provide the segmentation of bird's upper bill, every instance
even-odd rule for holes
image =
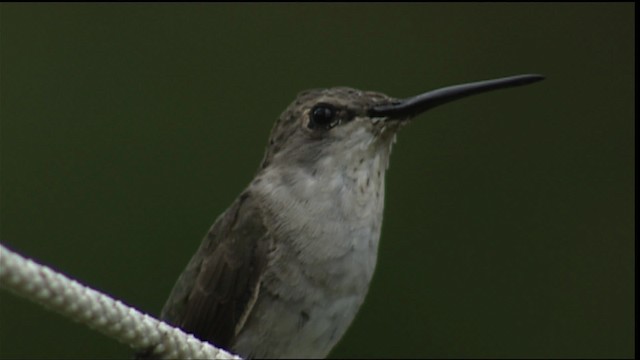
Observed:
[[[544,79],[544,76],[535,74],[528,74],[463,84],[446,87],[434,90],[409,98],[401,100],[397,100],[390,103],[375,105],[368,110],[368,115],[372,117],[384,117],[397,120],[408,119],[416,116],[430,109],[449,102],[469,96],[494,90],[525,85],[533,83]]]

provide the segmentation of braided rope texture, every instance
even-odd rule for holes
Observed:
[[[0,244],[0,285],[19,295],[88,326],[139,351],[147,351],[153,349],[151,353],[154,357],[170,359],[180,358],[215,359],[242,359],[223,350],[215,347],[135,309],[126,305],[121,302],[77,282],[49,268],[19,255]]]

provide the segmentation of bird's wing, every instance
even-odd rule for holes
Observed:
[[[227,349],[242,327],[256,300],[258,294],[261,276],[265,268],[271,238],[263,222],[259,201],[245,191],[225,213],[220,216],[211,228],[174,287],[161,313],[162,319],[201,339]]]

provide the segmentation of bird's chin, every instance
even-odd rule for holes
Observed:
[[[382,123],[384,131],[384,132],[388,132],[397,133],[400,129],[404,127],[411,122],[411,118],[402,118],[398,119],[394,118],[388,118]]]

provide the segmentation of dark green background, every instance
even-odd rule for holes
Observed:
[[[634,357],[634,4],[512,4],[281,4],[275,5],[235,4],[0,4],[1,58],[1,227],[0,242],[147,312],[157,314],[178,275],[210,225],[251,179],[259,163],[272,123],[301,89],[345,85],[404,97],[442,86],[522,73],[544,73],[548,80],[531,86],[482,95],[432,110],[400,134],[387,178],[387,200],[378,266],[366,303],[332,357]],[[120,358],[130,356],[129,348],[2,290],[0,294],[0,357],[85,358]]]

